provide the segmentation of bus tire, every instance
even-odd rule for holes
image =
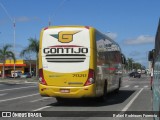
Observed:
[[[105,102],[107,99],[107,82],[105,80],[105,83],[103,91],[103,95],[97,98],[98,102]]]
[[[121,86],[121,78],[119,78],[119,82],[118,87],[115,91],[115,93],[119,93],[119,90]]]
[[[65,99],[63,98],[57,97],[56,99],[58,103],[61,103],[65,101]]]

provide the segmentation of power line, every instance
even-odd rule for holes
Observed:
[[[1,3],[0,4],[1,8],[2,8],[7,16],[10,20],[12,22],[13,22],[13,18],[11,16],[8,12],[4,5]]]
[[[53,15],[54,18],[55,16],[58,11],[64,4],[67,0],[62,0],[59,5],[55,10],[52,15]],[[49,15],[49,27],[51,24],[51,17]]]
[[[14,51],[13,49],[14,55],[16,53],[15,50],[15,46],[16,36],[15,38],[16,34],[16,30],[15,32],[16,28],[16,25],[15,18],[12,18],[10,14],[8,12],[4,5],[1,3],[0,4],[1,8],[2,8],[7,16],[13,24],[13,36],[14,42],[13,40],[14,49],[13,47]],[[16,65],[15,64],[15,60],[14,62],[14,70],[15,72]]]
[[[52,15],[55,15],[56,14],[58,10],[62,7],[67,0],[63,0],[59,5],[56,10],[55,12],[56,13]]]

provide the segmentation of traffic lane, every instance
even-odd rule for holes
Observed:
[[[127,111],[140,111],[138,112],[144,111],[144,113],[149,114],[152,110],[152,91],[150,89],[150,77],[144,75],[144,77],[143,75],[140,79],[138,78],[131,78],[127,81],[123,81],[123,87],[121,88],[125,89],[129,89],[129,88],[133,90],[139,90],[143,89],[141,93],[139,95],[134,101],[128,109]],[[146,118],[139,118],[141,117],[135,119],[140,120],[153,120],[152,116],[150,119],[150,117]],[[133,118],[122,118],[119,120],[123,119],[121,120],[135,120],[134,116]],[[145,112],[145,111],[149,111],[150,112]],[[136,112],[135,114],[137,114]],[[134,115],[134,112],[133,113]]]
[[[152,92],[149,90],[142,88],[139,91],[140,93],[133,102],[131,101],[135,98],[131,98],[133,99],[129,102],[128,103],[123,109],[122,112],[119,113],[122,114],[124,116],[129,116],[127,117],[119,117],[119,120],[136,120],[134,119],[139,120],[153,120],[152,113]]]
[[[144,89],[139,96],[128,110],[129,111],[152,111],[152,91],[150,90]]]
[[[129,77],[129,81],[134,82],[135,81],[139,83],[140,84],[150,84],[150,77],[148,76],[143,76],[140,78],[135,78]]]
[[[81,100],[77,101],[73,101],[65,103],[66,104],[61,104],[57,103],[55,99],[54,98],[52,99],[49,98],[44,100],[37,100],[43,98],[41,97],[36,95],[36,96],[31,97],[23,99],[23,102],[21,98],[20,100],[21,101],[17,103],[13,101],[12,100],[12,104],[11,103],[7,103],[12,105],[7,106],[6,108],[7,110],[11,110],[9,109],[12,108],[15,110],[19,110],[26,111],[24,110],[30,111],[35,110],[40,107],[42,111],[49,111],[47,110],[56,111],[60,110],[62,111],[66,110],[64,111],[71,110],[69,111],[77,110],[76,107],[77,107],[79,112],[79,110],[83,111],[87,111],[96,110],[94,111],[100,110],[109,111],[118,110],[118,111],[122,110],[123,106],[125,106],[135,95],[139,90],[133,90],[130,88],[126,89],[121,89],[119,94],[112,94],[112,93],[108,95],[108,101],[104,103],[98,103],[93,99],[92,101],[88,101],[88,102]],[[28,101],[36,101],[32,103],[31,103]],[[71,107],[73,109],[70,109],[70,105]],[[13,104],[14,103],[16,104]]]
[[[138,81],[139,79],[139,82],[143,81],[147,82],[151,79],[150,78],[149,76],[142,75],[141,78],[135,78],[127,76],[124,80],[126,79],[127,80],[132,81],[137,80]]]
[[[54,102],[52,101],[56,101],[55,99],[51,98],[42,99],[40,98],[42,97],[38,94],[36,95],[34,95],[29,97],[23,98],[21,100],[21,98],[14,100],[7,101],[0,103],[0,111],[31,111],[31,112],[35,109],[37,108],[46,106],[48,104]],[[34,101],[40,99],[42,100],[38,100],[40,101],[32,102]]]
[[[45,106],[47,102],[48,103],[52,103],[53,97],[51,101],[46,100],[51,98],[42,98],[39,93],[38,90],[38,86],[22,85],[23,86],[18,85],[18,87],[13,88],[9,89],[8,87],[5,89],[1,90],[3,91],[0,91],[1,98],[0,96],[0,110],[3,111],[1,110],[12,111],[31,111],[35,108],[34,107],[36,108],[41,106]],[[38,102],[41,101],[40,103]],[[38,104],[35,104],[36,103]]]
[[[98,108],[96,104],[98,104],[96,103],[98,102],[93,102],[93,104],[87,105],[88,104],[85,99],[85,101],[74,101],[74,103],[68,103],[68,102],[63,105],[58,103],[56,103],[55,99],[53,103],[52,100],[49,99],[44,101],[43,100],[36,102],[35,103],[35,104],[31,104],[21,103],[23,104],[19,103],[18,105],[21,109],[21,107],[25,107],[25,108],[29,106],[29,105],[33,107],[31,108],[36,108],[36,104],[38,104],[37,106],[39,107],[40,106],[44,106],[42,107],[46,109],[42,109],[42,111],[46,110],[47,112],[50,108],[50,104],[46,104],[50,102],[52,104],[54,103],[56,107],[55,107],[50,111],[60,111],[56,108],[61,107],[63,107],[59,110],[66,112],[64,111],[68,111],[64,108],[70,108],[70,104],[71,105],[71,109],[69,109],[69,111],[73,111],[73,106],[77,106],[78,107],[78,111],[85,111],[84,112],[81,113],[80,112],[76,113],[78,116],[81,116],[81,114],[86,116],[88,117],[68,117],[67,115],[67,118],[72,119],[84,120],[85,119],[97,119],[95,120],[100,119],[107,119],[105,118],[107,117],[90,117],[95,115],[90,114],[88,116],[87,113],[88,112],[84,113],[86,111],[88,110],[86,110],[83,109],[83,108],[90,107],[90,110],[89,108],[88,111],[96,110],[94,111],[98,111],[97,108]],[[66,119],[66,117],[53,117],[55,118],[48,117],[50,118],[45,118],[45,120],[48,119],[48,120],[51,119]],[[123,108],[130,100],[126,99],[123,103],[124,103],[126,104],[122,105],[121,103],[122,107]],[[129,96],[128,97],[132,99],[138,91],[135,92]],[[110,105],[106,103],[106,105],[106,109],[105,107],[104,111],[110,111],[108,107],[107,106],[110,106]],[[113,102],[113,101],[109,101],[110,100],[111,100],[110,97],[112,98],[113,96],[115,97],[116,98],[114,95],[112,96],[112,95],[107,98],[109,99],[107,100],[112,103],[115,104],[117,104]],[[124,118],[121,120],[125,119],[123,120],[129,120],[133,118]],[[110,119],[113,120],[113,118],[111,117],[107,118],[108,120]],[[105,106],[105,105],[102,105],[102,103],[98,103],[99,104],[103,106],[104,108]],[[8,109],[12,108],[11,107],[10,105]],[[64,113],[65,116],[68,113]],[[114,106],[111,104],[111,108],[112,107]],[[75,114],[71,112],[70,114]],[[116,111],[116,107],[115,105],[115,109]],[[14,108],[16,107],[14,106],[13,106]],[[18,108],[14,109],[17,110],[17,109]],[[145,119],[148,120],[148,119],[149,118]],[[101,111],[103,110],[102,108]],[[92,113],[95,114],[97,113]],[[120,118],[115,118],[118,119]],[[79,107],[83,107],[81,108]],[[29,107],[28,109],[30,109]],[[126,103],[125,102],[128,102]],[[45,104],[42,104],[43,103]],[[17,108],[17,105],[16,106]]]
[[[108,94],[107,99],[107,101],[103,102],[97,102],[95,98],[89,99],[75,99],[67,100],[67,101],[62,103],[54,102],[50,104],[47,104],[47,107],[43,106],[45,107],[41,109],[40,108],[36,110],[35,108],[35,111],[121,111],[122,108],[125,103],[125,101],[133,95],[136,91],[128,90],[120,90],[118,94],[116,94],[113,92]]]
[[[79,112],[78,116],[87,116],[88,112],[89,111],[93,111],[93,114],[92,116],[90,113],[88,117],[94,116],[98,116],[94,111],[106,111],[110,112],[111,111],[115,111],[115,113],[125,113],[124,110],[127,111],[129,110],[132,105],[137,107],[136,108],[135,111],[142,110],[146,110],[148,108],[147,110],[150,111],[152,110],[151,107],[151,100],[149,96],[142,93],[148,93],[148,91],[149,90],[141,88],[143,89],[137,89],[136,91],[128,90],[120,90],[120,93],[116,95],[109,94],[108,99],[105,103],[99,103],[95,101],[85,101],[87,100],[81,101],[83,100],[75,101],[69,101],[65,103],[62,104],[58,103],[53,103],[41,108],[42,109],[37,109],[37,111],[64,111],[61,116],[66,116],[68,112],[66,111],[72,112],[68,114],[72,115],[70,116],[74,115],[74,112],[71,111],[77,111]],[[137,104],[133,105],[135,103],[140,102],[136,100],[140,97],[144,102],[144,98],[146,100],[147,98],[147,102],[145,107],[143,106],[139,107],[142,109],[138,109],[138,107],[141,105]],[[104,113],[105,112],[101,113],[99,113],[103,116],[105,116]],[[151,120],[154,118],[148,118],[147,119]],[[75,113],[75,117],[76,115],[78,113]],[[99,117],[102,119],[104,117]],[[129,118],[125,118],[123,119],[127,119]],[[96,113],[99,114],[98,112]],[[129,104],[131,105],[128,105]],[[126,107],[127,106],[129,107]],[[142,107],[144,108],[141,108]]]
[[[30,110],[28,109],[30,105],[26,106],[28,107],[23,107],[24,109],[20,108],[23,106],[23,103],[28,103],[26,102],[32,101],[31,104],[34,103],[34,105],[44,103],[46,101],[47,101],[45,106],[56,105],[58,104],[59,105],[55,99],[56,98],[52,98],[53,101],[48,101],[46,100],[50,98],[45,99],[38,94],[38,86],[33,86],[25,85],[24,87],[23,83],[20,87],[20,85],[14,85],[12,86],[17,86],[12,89],[7,88],[0,91],[1,95],[2,95],[0,101],[1,99],[0,104],[5,102],[5,104],[3,104],[3,106],[6,105],[5,109],[8,110],[11,105],[14,111],[14,106],[20,106],[15,108],[17,109],[15,110]],[[129,91],[121,91],[121,93],[119,94],[115,94],[113,95],[112,93],[108,95],[108,102],[106,103],[98,104],[93,102],[96,102],[95,99],[92,99],[92,101],[84,102],[78,101],[81,103],[76,103],[76,101],[74,101],[74,104],[77,105],[77,104],[84,105],[85,107],[86,102],[88,106],[88,102],[90,106],[98,106],[96,105],[103,107],[106,105],[111,106],[110,110],[111,108],[112,110],[112,106],[110,105],[115,104],[121,102],[123,102],[126,98],[127,100],[128,95],[129,95],[133,92]],[[17,104],[19,103],[20,105]],[[74,108],[74,105],[72,105],[73,106]],[[38,107],[40,107],[39,105]],[[114,98],[115,97],[117,98]],[[119,107],[120,109],[120,106]]]
[[[15,85],[13,89],[13,86],[11,89],[8,85],[6,88],[0,90],[0,96],[1,94],[0,100],[0,104],[2,100],[14,98],[22,96],[31,95],[29,94],[34,94],[38,93],[38,86],[36,85],[24,85],[26,86],[22,85],[17,85],[19,86]]]
[[[66,111],[68,110],[73,111],[73,110],[78,111],[82,110],[83,111],[91,111],[94,109],[95,111],[99,110],[100,112],[101,110],[108,111],[117,111],[121,110],[121,104],[129,98],[134,92],[135,91],[130,91],[124,90],[126,91],[121,90],[119,94],[114,94],[110,93],[108,96],[108,100],[106,102],[102,103],[98,102],[94,99],[90,100],[83,99],[77,100],[68,101],[62,104],[57,102],[55,98],[49,97],[51,98],[42,97],[38,94],[40,93],[34,94],[33,94],[33,90],[30,90],[29,94],[25,95],[28,97],[22,98],[24,97],[20,96],[18,92],[20,92],[21,91],[17,91],[16,96],[17,94],[16,98],[18,97],[18,99],[17,99],[9,98],[12,100],[6,100],[2,102],[0,102],[0,110],[4,110],[23,111],[33,111],[40,108],[45,108],[40,110],[44,111]],[[33,95],[34,96],[28,96],[29,95]]]
[[[150,81],[149,77],[141,77],[143,78],[138,79],[140,78],[129,78],[122,81],[121,89],[122,88],[128,88],[126,89],[130,88],[131,89],[140,88],[144,87],[142,88],[150,89]]]
[[[139,91],[125,90],[120,90],[119,94],[114,94],[110,93],[106,102],[102,103],[100,103],[96,101],[92,101],[84,99],[80,100],[67,101],[66,103],[56,103],[48,104],[47,106],[43,107],[44,109],[39,110],[43,112],[44,111],[50,111],[54,113],[54,111],[64,111],[61,113],[58,114],[62,117],[51,117],[53,118],[47,117],[47,118],[45,117],[46,120],[64,120],[86,120],[107,120],[119,120],[119,118],[114,118],[112,117],[113,115],[115,113],[120,113],[121,111],[128,102],[128,99],[132,99],[135,93]],[[109,113],[109,116],[112,116],[110,117],[102,117],[107,115],[109,111],[110,112],[112,113]],[[93,116],[101,116],[99,117],[91,117]],[[79,116],[77,117],[70,117],[72,116]],[[98,111],[102,111],[103,112],[98,112]],[[77,111],[79,112],[74,112]],[[112,112],[110,111],[114,111]],[[89,115],[88,113],[89,111]]]
[[[10,89],[20,87],[24,87],[29,85],[30,84],[25,84],[17,83],[13,83],[9,82],[11,83],[4,82],[0,82],[0,90],[6,89]]]
[[[129,104],[131,100],[132,102],[128,108],[127,108],[125,112],[123,111],[119,111],[118,115],[119,114],[128,114],[128,115],[132,114],[139,115],[139,113],[139,112],[144,111],[152,111],[151,102],[150,95],[151,97],[151,91],[142,89],[137,90],[134,94],[133,94],[124,102],[121,104],[122,106],[121,110],[124,110],[127,105],[128,107],[128,102]],[[92,117],[92,116],[96,116],[94,111],[97,111],[97,115],[99,110],[98,111],[97,107],[93,107],[89,109],[88,110],[88,111],[92,111],[94,112],[93,115],[89,114],[89,116],[87,117],[85,117],[85,119],[90,120],[107,120],[105,119],[110,120],[136,120],[134,119],[139,120],[153,120],[153,118],[151,117],[116,117],[118,118],[113,117]],[[87,116],[87,110],[82,109],[84,110],[79,110],[79,113],[78,116],[81,116],[81,114],[84,116]],[[69,110],[67,109],[65,109],[66,111],[70,111],[72,112],[70,114],[74,114],[73,110],[71,109],[73,108],[69,108]],[[104,110],[105,111],[111,111],[107,105]],[[54,111],[54,109],[58,110],[57,107],[51,110],[51,107],[50,110],[53,111]],[[115,114],[117,114],[116,110],[117,112],[117,110],[115,105]],[[74,120],[76,118],[72,117],[69,117],[69,118]],[[54,117],[54,119],[59,119],[59,117]],[[134,97],[138,94],[136,93],[141,93],[136,97]],[[84,117],[80,118],[79,119],[79,120],[84,119]],[[127,111],[131,111],[131,113],[127,113]],[[66,114],[64,110],[64,115],[68,114],[67,113]],[[135,113],[134,112],[134,111],[140,111]],[[149,115],[149,113],[146,113],[146,115]],[[133,102],[132,100],[135,98],[135,99]],[[80,105],[76,107],[78,107],[78,110]],[[101,113],[102,115],[106,113],[102,113]],[[140,113],[141,116],[143,114],[141,113]],[[71,104],[70,102],[71,106],[73,103]],[[68,107],[70,106],[68,105],[67,105]],[[86,104],[85,108],[87,106]],[[81,111],[82,111],[83,111],[82,114]],[[86,113],[85,115],[85,111],[86,111]],[[48,107],[47,110],[48,112]],[[102,108],[101,111],[103,110]],[[114,107],[113,105],[112,107]],[[132,112],[133,110],[133,114]],[[64,118],[63,116],[62,118]],[[142,102],[139,102],[140,101]],[[144,101],[146,102],[143,102]],[[123,104],[124,103],[126,104]]]
[[[135,80],[131,81],[126,81],[122,83],[129,84],[130,87],[126,87],[128,88],[121,87],[119,94],[114,94],[114,92],[110,93],[107,97],[107,101],[103,103],[97,103],[95,98],[90,101],[86,102],[87,101],[82,102],[82,100],[73,101],[69,101],[65,103],[61,104],[57,103],[53,103],[46,106],[51,106],[46,109],[52,111],[52,107],[56,107],[56,110],[63,110],[65,111],[65,108],[66,108],[66,110],[71,110],[66,106],[71,106],[71,109],[76,111],[77,110],[77,106],[78,108],[79,106],[78,111],[80,107],[83,110],[103,110],[107,105],[107,109],[105,110],[112,111],[120,111],[122,110],[122,106],[125,106],[126,102],[130,101],[134,96],[140,89],[142,87],[144,87],[145,90],[149,80],[145,79],[146,82],[137,82],[137,80],[133,78]],[[134,87],[135,85],[139,85],[139,89],[138,87]],[[43,107],[42,109],[39,110],[43,110]],[[96,107],[96,109],[93,108]],[[44,109],[45,111],[45,106]],[[53,110],[55,110],[54,108]],[[94,109],[91,109],[92,108]]]

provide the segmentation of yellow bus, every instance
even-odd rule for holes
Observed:
[[[97,98],[101,100],[105,100],[108,92],[114,91],[114,90],[118,92],[120,87],[123,71],[123,65],[125,62],[125,58],[121,51],[121,50],[118,44],[110,38],[104,34],[92,27],[86,26],[55,26],[42,29],[40,36],[39,59],[39,91],[42,96],[46,96],[55,97],[59,102],[65,98],[80,98],[93,97]]]

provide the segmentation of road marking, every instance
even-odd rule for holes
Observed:
[[[6,95],[8,93],[2,93],[4,94],[0,94],[0,97]]]
[[[29,84],[30,83],[34,84],[38,84],[38,82],[30,82],[26,81],[24,82]]]
[[[33,102],[31,103],[36,102],[42,100],[44,100],[49,98],[51,97],[46,97],[44,98],[43,98],[31,101],[29,102]]]
[[[26,87],[22,87],[10,89],[6,89],[0,90],[1,91],[7,91],[20,89],[29,88],[34,87],[38,87],[36,86],[30,86]]]
[[[52,107],[50,106],[46,106],[42,107],[31,111],[38,111],[48,108]]]
[[[126,111],[128,110],[128,109],[139,95],[143,90],[145,88],[140,89],[140,91],[133,97],[135,98],[132,98],[130,102],[123,108],[121,113],[119,114],[123,113],[122,114]]]
[[[148,88],[148,86],[144,86],[144,88]]]
[[[133,87],[137,88],[140,86],[137,85]]]
[[[13,100],[20,99],[33,96],[38,95],[39,95],[39,93],[35,93],[37,94],[34,94],[23,96],[12,98],[8,99],[0,100],[0,103],[9,101]]]
[[[18,85],[24,84],[22,83],[14,83]]]
[[[124,88],[126,88],[130,86],[131,85],[128,85],[124,86]]]

